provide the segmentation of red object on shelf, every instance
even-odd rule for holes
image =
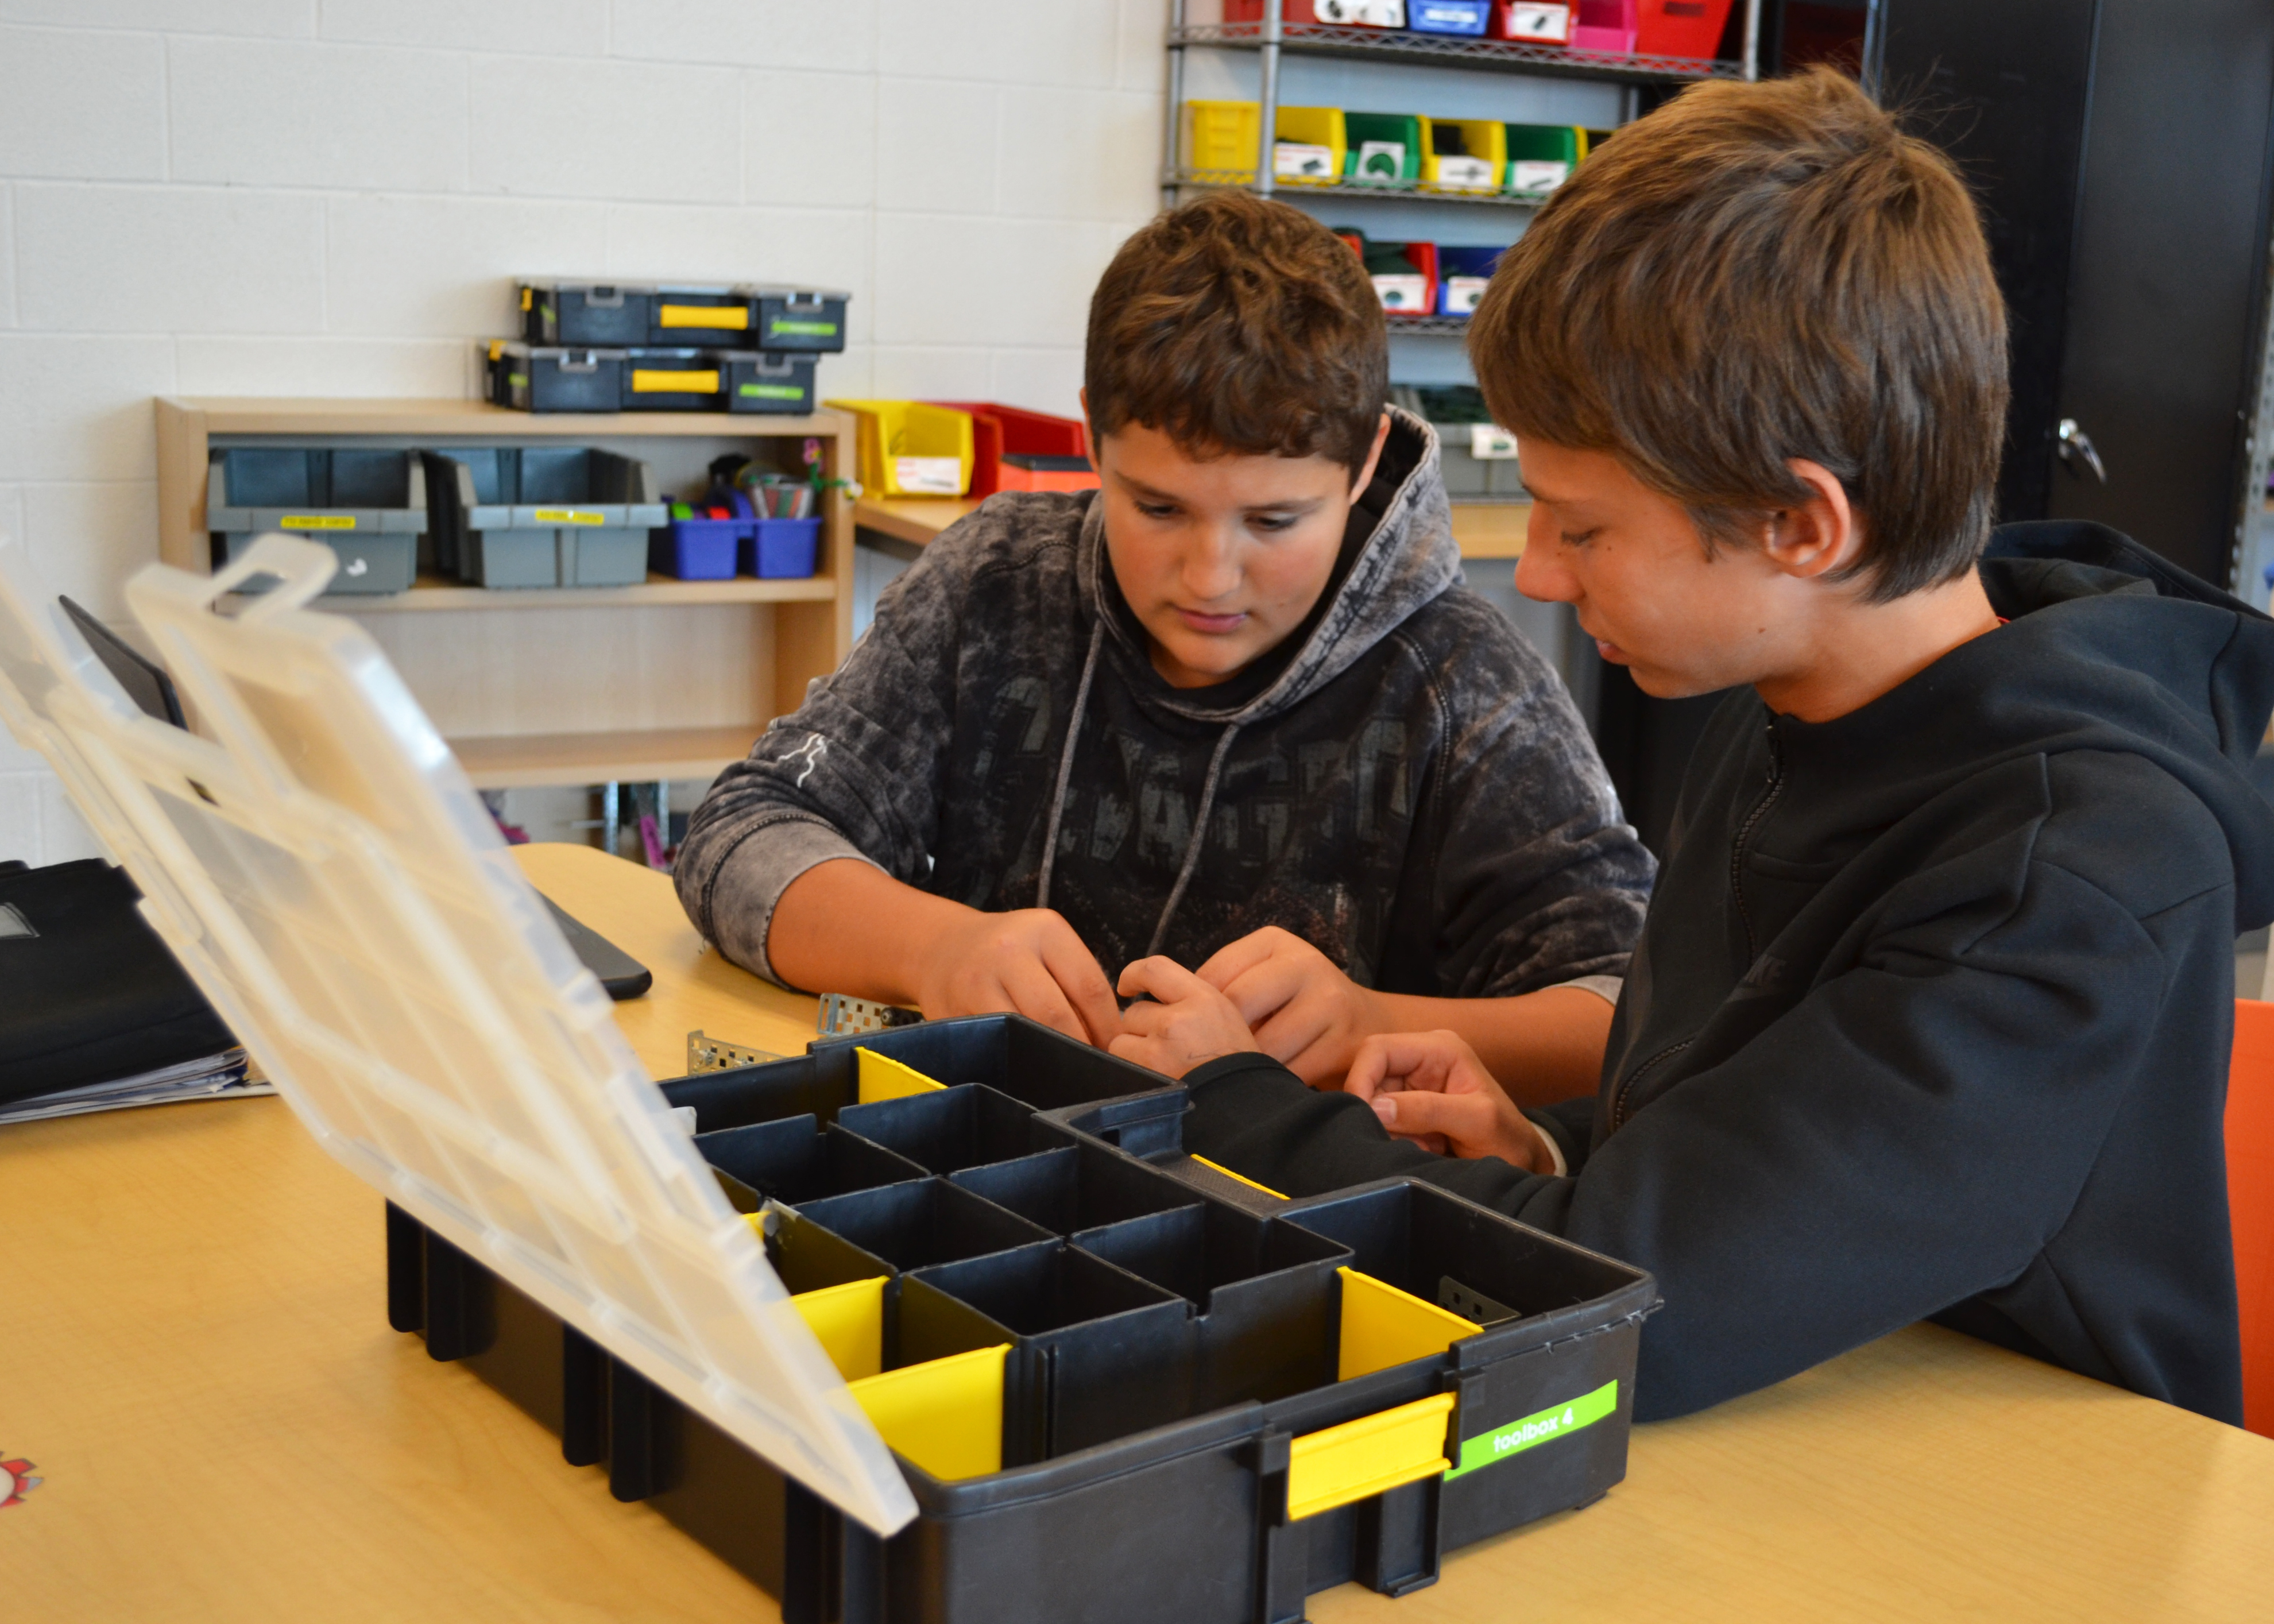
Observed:
[[[1531,4],[1529,0],[1500,0],[1495,6],[1490,32],[1493,37],[1518,42],[1569,46],[1576,6],[1569,0],[1549,4]]]
[[[1570,44],[1574,50],[1630,55],[1635,52],[1639,23],[1640,0],[1577,0]]]
[[[1641,0],[1636,51],[1638,55],[1710,60],[1716,57],[1735,0]]]
[[[1261,22],[1264,17],[1264,0],[1224,0],[1223,20],[1227,23],[1240,22]],[[1283,24],[1317,22],[1311,0],[1284,0]]]
[[[1001,490],[1079,490],[1097,488],[1100,482],[1093,469],[1020,467],[1005,464],[1006,455],[1050,459],[1087,458],[1084,428],[1081,421],[991,402],[942,401],[927,403],[968,413],[974,424],[974,463],[968,495],[976,500]]]

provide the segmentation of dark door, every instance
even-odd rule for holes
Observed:
[[[2129,534],[2205,580],[2229,584],[2240,535],[2251,410],[2256,401],[2267,263],[2270,127],[2274,127],[2274,0],[2103,0],[2068,303],[2068,336],[2055,408],[2029,425],[2050,488],[2047,515],[2097,521]],[[2046,455],[2047,437],[2063,419],[2074,421],[2097,450],[2107,477],[2104,484],[2082,455]]]

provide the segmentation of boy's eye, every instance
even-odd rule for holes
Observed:
[[[1579,531],[1564,530],[1560,537],[1565,545],[1577,546],[1585,545],[1600,534],[1600,526]]]
[[[1296,521],[1293,515],[1276,513],[1254,515],[1248,522],[1252,529],[1268,533],[1277,533],[1291,529]]]
[[[1163,519],[1172,516],[1176,510],[1172,505],[1140,502],[1136,504],[1139,512],[1147,518]]]

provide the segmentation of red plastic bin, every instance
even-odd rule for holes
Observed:
[[[1641,0],[1636,49],[1638,55],[1711,60],[1717,55],[1735,0]]]
[[[968,413],[974,424],[974,464],[968,495],[976,500],[1003,490],[1080,490],[1098,488],[1099,477],[1088,463],[1083,425],[1081,421],[992,402],[942,401],[926,403]],[[1083,459],[1082,468],[1025,466],[1005,462],[1008,456],[1045,460]]]

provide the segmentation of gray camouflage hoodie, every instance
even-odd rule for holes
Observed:
[[[986,911],[1054,906],[1089,944],[1109,977],[1149,951],[1195,966],[1229,942],[1274,923],[1310,942],[1363,985],[1433,996],[1495,997],[1624,971],[1653,876],[1573,705],[1555,675],[1495,609],[1462,586],[1434,432],[1398,411],[1377,475],[1353,513],[1335,579],[1304,627],[1227,683],[1178,691],[1161,679],[1107,562],[1097,493],[1000,493],[944,533],[879,599],[874,624],[847,661],[719,778],[691,821],[674,876],[689,916],[729,958],[779,981],[765,954],[768,927],[782,891],[810,866],[836,858],[864,859],[900,881]]]

